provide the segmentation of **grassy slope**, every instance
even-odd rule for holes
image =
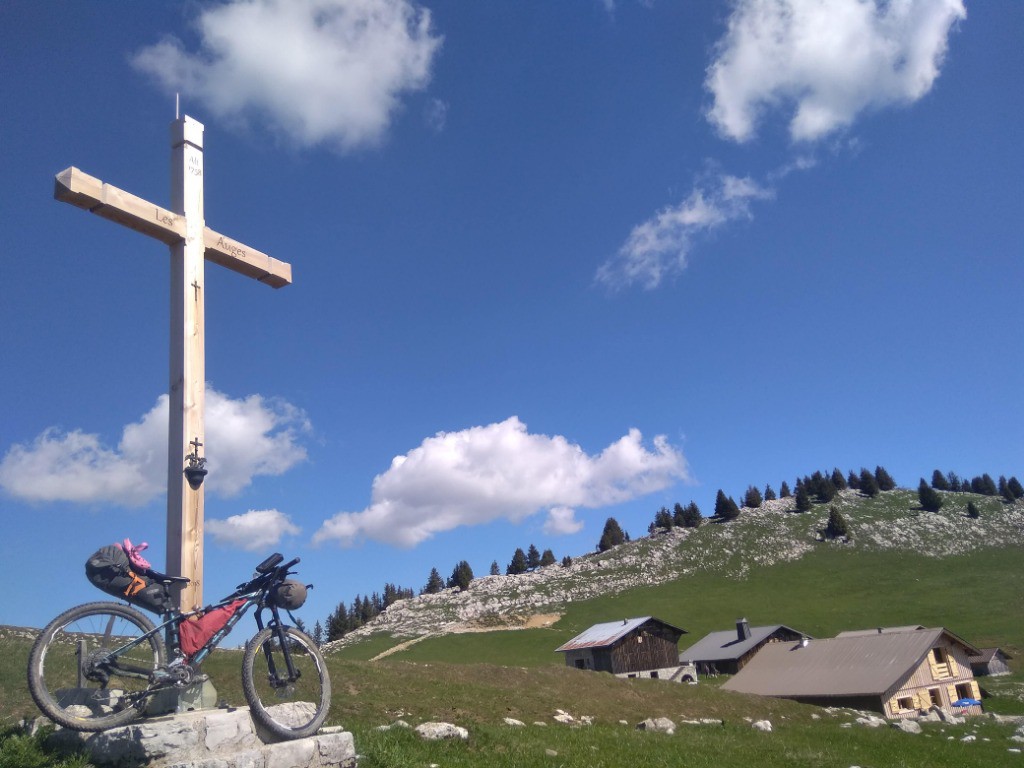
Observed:
[[[1012,727],[981,720],[961,726],[930,725],[923,736],[909,736],[887,729],[843,728],[853,717],[798,704],[720,692],[714,680],[692,687],[649,681],[627,681],[566,668],[552,649],[591,624],[619,617],[653,614],[689,630],[683,648],[710,630],[730,627],[740,615],[756,624],[782,622],[820,637],[845,629],[908,623],[945,626],[977,645],[1000,645],[1020,659],[1024,654],[1024,578],[1019,545],[983,549],[972,554],[930,558],[909,551],[875,551],[863,546],[818,545],[800,560],[747,569],[742,566],[743,547],[756,547],[763,520],[748,529],[733,527],[724,545],[720,526],[707,526],[686,542],[685,557],[719,546],[729,550],[718,560],[734,574],[725,579],[712,569],[700,569],[678,580],[568,604],[562,619],[551,628],[456,635],[424,640],[380,662],[363,661],[398,642],[385,634],[328,656],[335,696],[329,721],[354,730],[362,768],[393,765],[498,766],[606,766],[630,764],[729,767],[774,764],[809,766],[889,765],[904,766],[1021,765],[1021,755],[1009,752]],[[35,714],[24,684],[27,641],[0,641],[0,723],[9,727],[20,716]],[[375,727],[401,717],[412,723],[441,719],[468,727],[473,735],[468,743],[426,744],[404,731],[376,732]],[[224,699],[241,704],[239,652],[219,651],[205,664]],[[984,682],[997,697],[985,701],[989,711],[1024,714],[1024,674]],[[713,717],[726,721],[723,726],[683,726],[674,737],[636,732],[632,726],[646,717],[686,718]],[[874,510],[843,509],[861,527],[890,515],[908,515],[907,494],[878,501]],[[594,726],[572,729],[552,723],[551,715],[558,709],[596,717]],[[818,524],[818,516],[781,515],[778,523],[808,530]],[[765,718],[774,723],[771,735],[752,731],[748,720]],[[549,724],[514,730],[502,724],[503,717]],[[976,743],[959,740],[975,733]]]

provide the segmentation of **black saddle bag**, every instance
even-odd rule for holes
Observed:
[[[109,545],[99,548],[86,562],[85,568],[87,578],[92,584],[105,593],[124,600],[134,605],[159,614],[170,610],[172,603],[164,585],[154,582],[144,574],[136,573],[132,568],[127,555],[119,545]]]

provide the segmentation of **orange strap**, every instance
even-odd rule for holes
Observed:
[[[129,570],[128,573],[132,580],[124,592],[124,596],[133,596],[139,592],[147,586],[145,581],[131,570]]]

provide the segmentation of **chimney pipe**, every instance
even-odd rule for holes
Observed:
[[[751,633],[748,622],[746,618],[742,618],[736,621],[737,637],[740,642],[748,639],[751,637]]]

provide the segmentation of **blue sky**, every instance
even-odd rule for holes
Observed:
[[[169,263],[166,246],[52,199],[52,176],[70,165],[158,204],[169,205],[169,128],[179,92],[182,111],[205,124],[206,224],[294,266],[294,284],[276,292],[211,264],[207,269],[207,599],[231,589],[271,550],[303,557],[301,576],[317,585],[303,614],[310,626],[341,601],[394,584],[420,589],[434,566],[445,576],[464,558],[479,576],[532,543],[561,557],[592,551],[607,516],[641,536],[659,507],[694,500],[709,515],[719,487],[734,496],[819,470],[883,466],[904,486],[938,468],[963,474],[1024,475],[1020,287],[1024,282],[1022,106],[1024,4],[938,0],[488,3],[343,0],[91,4],[17,0],[0,6],[0,213],[4,227],[0,449],[0,556],[19,580],[0,606],[0,622],[40,625],[68,605],[100,596],[84,580],[82,564],[94,548],[126,536],[151,543],[154,565],[163,565]]]

